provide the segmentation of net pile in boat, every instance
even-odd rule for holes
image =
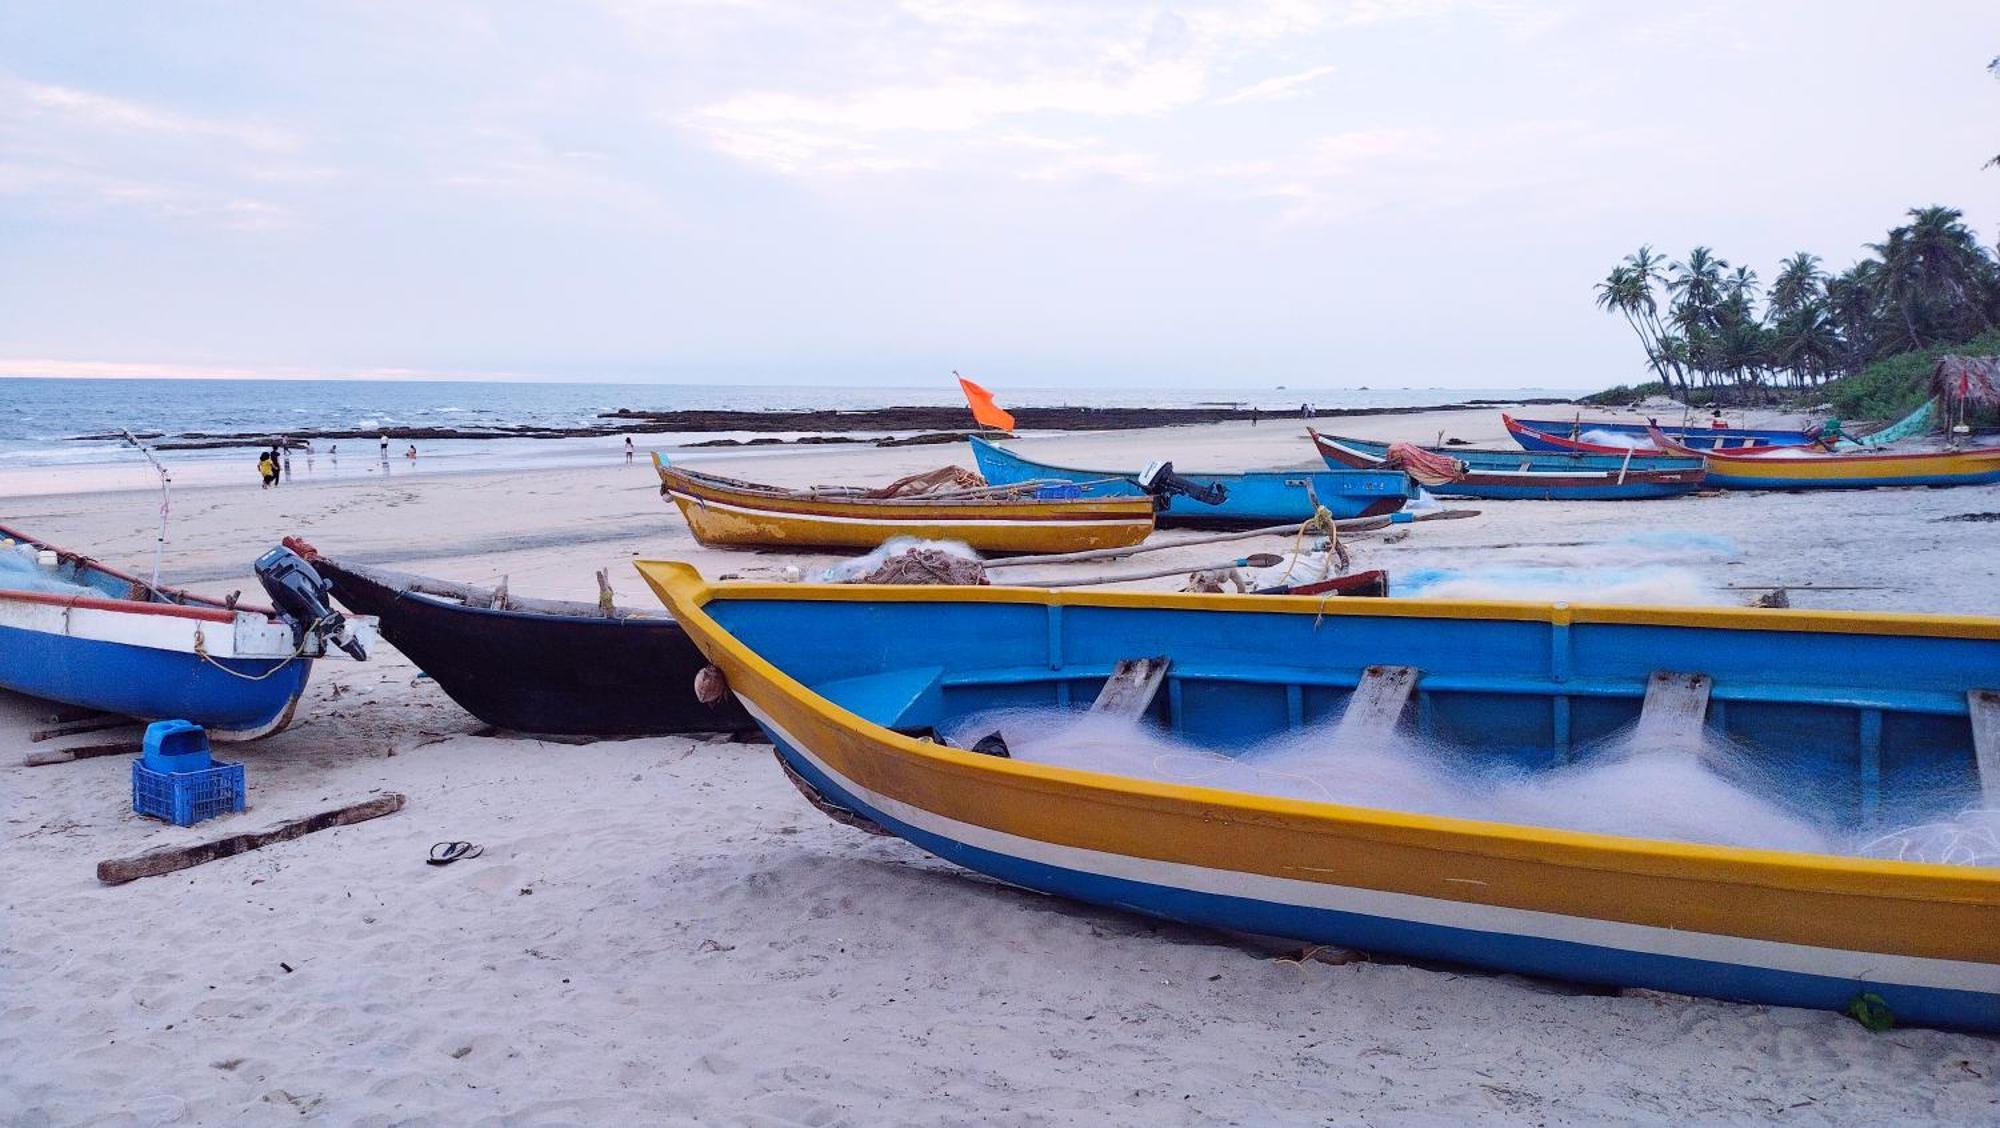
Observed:
[[[1385,460],[1389,466],[1402,469],[1421,484],[1432,486],[1443,485],[1461,480],[1467,472],[1467,465],[1464,461],[1434,452],[1406,443],[1392,443],[1387,450]]]
[[[935,548],[918,547],[886,558],[874,570],[860,578],[859,582],[869,584],[894,584],[980,586],[989,583],[982,562]]]
[[[892,498],[930,495],[984,487],[988,484],[984,478],[975,472],[953,465],[907,476],[882,487],[868,490],[864,496],[875,498]]]

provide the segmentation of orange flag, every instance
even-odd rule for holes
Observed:
[[[955,373],[975,420],[982,425],[1010,432],[1014,431],[1015,419],[1010,413],[996,405],[991,393],[979,385]]]

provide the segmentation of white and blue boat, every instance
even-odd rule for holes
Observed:
[[[1201,490],[1219,487],[1220,501],[1211,502],[1183,493],[1163,493],[1140,484],[1144,471],[1100,470],[1060,466],[1028,459],[976,436],[968,438],[981,475],[993,486],[1032,482],[1071,483],[1086,497],[1159,496],[1157,525],[1271,525],[1309,520],[1322,505],[1336,520],[1393,513],[1418,495],[1417,486],[1404,472],[1389,470],[1259,470],[1223,473],[1177,471],[1179,478]]]
[[[145,720],[182,719],[204,726],[214,740],[252,740],[283,729],[291,721],[315,659],[333,642],[359,657],[364,652],[340,616],[320,609],[282,613],[209,598],[150,583],[0,525],[0,688],[52,701]]]

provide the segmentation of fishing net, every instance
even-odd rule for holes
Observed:
[[[983,477],[976,473],[957,466],[946,466],[937,469],[903,477],[885,486],[869,490],[863,495],[872,498],[892,498],[920,496],[984,487],[988,484]]]
[[[1431,486],[1445,485],[1463,479],[1467,471],[1467,465],[1464,461],[1407,443],[1392,443],[1386,452],[1385,461],[1389,466],[1402,469],[1421,484]]]

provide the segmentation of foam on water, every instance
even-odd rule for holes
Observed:
[[[1816,797],[1813,783],[1766,774],[1748,751],[1713,731],[1704,731],[1695,747],[1642,747],[1629,731],[1579,750],[1573,763],[1539,770],[1483,760],[1469,751],[1425,743],[1401,731],[1380,745],[1336,741],[1337,717],[1227,755],[1178,738],[1152,726],[1073,710],[1005,709],[972,714],[940,728],[941,737],[963,748],[997,730],[1016,759],[1112,775],[1310,801],[1650,839],[1796,852],[1843,854],[1981,866],[2000,865],[2000,811],[1974,810],[1889,834],[1858,833],[1821,814],[1835,806]],[[1964,799],[1942,789],[1924,797],[1933,812],[1950,811]]]

